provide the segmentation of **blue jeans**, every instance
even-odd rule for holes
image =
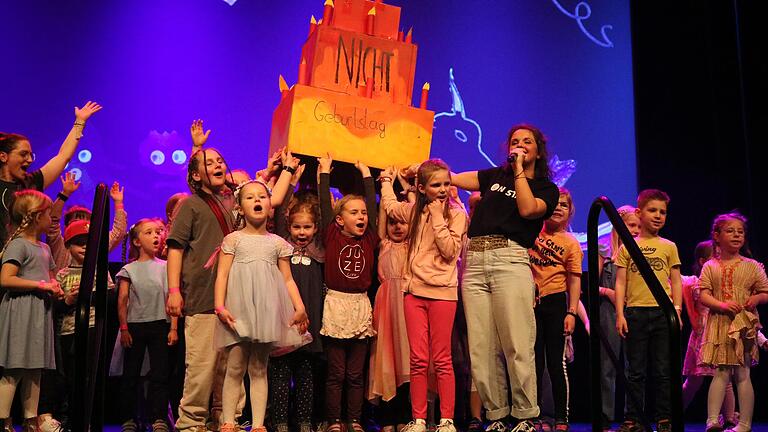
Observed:
[[[660,307],[629,307],[624,311],[628,327],[627,341],[625,348],[628,362],[627,381],[627,403],[626,418],[637,422],[641,421],[644,409],[646,377],[649,368],[656,386],[655,390],[656,420],[670,419],[671,413],[671,407],[669,359],[669,332],[665,315]]]

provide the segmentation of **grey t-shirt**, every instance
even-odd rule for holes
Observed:
[[[117,274],[118,279],[130,280],[127,323],[141,323],[168,319],[165,309],[165,302],[168,291],[166,261],[157,258],[146,261],[134,261],[124,266]]]
[[[48,245],[39,241],[35,243],[19,237],[10,242],[5,252],[2,257],[2,263],[11,262],[19,266],[17,277],[24,279],[38,281],[48,281],[52,278],[50,272],[55,270],[56,267],[51,255],[51,251]]]
[[[206,202],[199,195],[192,195],[183,201],[176,217],[173,221],[170,234],[167,240],[168,248],[183,249],[183,257],[181,275],[181,288],[184,299],[184,315],[194,315],[200,313],[211,313],[214,308],[214,286],[216,275],[216,266],[206,269],[205,264],[221,244],[224,237],[221,227],[213,212]],[[225,196],[218,195],[220,206],[230,228],[233,224],[232,217],[233,200],[231,195]]]

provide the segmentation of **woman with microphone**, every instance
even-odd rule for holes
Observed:
[[[491,422],[486,431],[505,432],[508,428],[504,420],[510,415],[520,421],[511,432],[534,432],[533,420],[539,416],[534,355],[536,332],[534,312],[536,291],[530,267],[528,249],[532,246],[546,219],[552,214],[558,202],[559,194],[557,186],[550,181],[545,137],[539,129],[531,125],[521,124],[511,128],[507,140],[507,161],[499,167],[452,175],[453,184],[465,190],[481,191],[482,197],[476,208],[468,231],[469,243],[462,283],[462,293],[467,325],[472,375]]]

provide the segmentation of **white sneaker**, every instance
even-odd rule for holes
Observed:
[[[39,417],[39,432],[62,432],[62,427],[61,423],[50,415],[44,415]]]
[[[452,419],[441,419],[440,423],[438,424],[436,428],[436,432],[456,432],[456,429]]]
[[[402,430],[402,432],[425,432],[427,431],[427,427],[426,423],[417,422],[416,420],[409,422]]]
[[[507,432],[508,429],[506,425],[503,421],[499,420],[491,422],[487,427],[486,426],[485,432]]]
[[[511,428],[511,432],[536,432],[533,423],[529,420],[521,420],[512,430]]]

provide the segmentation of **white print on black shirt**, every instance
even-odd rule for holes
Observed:
[[[360,277],[365,268],[365,258],[361,245],[347,245],[342,248],[339,254],[338,264],[340,272],[348,279],[356,279]]]
[[[501,185],[498,183],[494,183],[490,188],[491,191],[500,193],[508,197],[516,198],[516,191],[505,186]]]

